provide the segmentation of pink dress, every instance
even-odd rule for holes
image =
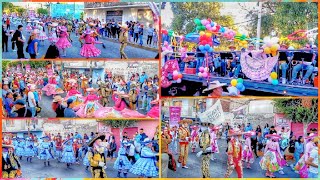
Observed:
[[[310,141],[306,144],[305,148],[305,152],[304,155],[300,158],[296,165],[294,169],[299,172],[300,178],[308,178],[308,168],[306,163],[305,163],[309,157],[311,152],[314,147],[314,143],[311,141]]]
[[[41,89],[44,91],[45,91],[47,96],[55,95],[57,94],[61,94],[65,92],[57,85],[59,83],[57,83],[55,78],[49,78],[48,83],[48,84]]]
[[[210,143],[212,148],[212,152],[217,153],[219,153],[219,150],[217,141],[216,132],[215,131],[211,131],[210,136],[211,140],[210,138]]]
[[[251,138],[249,137],[247,137],[245,141],[244,147],[242,152],[242,156],[243,160],[244,161],[248,163],[251,163],[251,165],[254,161],[254,157],[253,152],[251,146]]]
[[[84,99],[81,93],[73,87],[72,88],[69,92],[68,90],[67,96],[63,99],[66,101],[69,99],[73,99],[74,101],[74,103],[75,101],[77,105],[81,104],[84,100]]]
[[[29,22],[26,27],[26,31],[30,33],[33,29],[32,28]]]
[[[271,140],[267,142],[265,149],[264,155],[260,161],[260,165],[263,170],[266,170],[272,172],[272,173],[278,171],[282,169],[282,168],[286,163],[282,158],[280,151],[279,142],[274,142]]]
[[[92,57],[96,57],[100,55],[101,53],[101,51],[97,48],[94,46],[95,40],[92,36],[88,35],[82,35],[81,38],[85,40],[85,42],[82,47],[80,53],[80,55],[87,58]]]
[[[61,30],[59,39],[56,44],[56,47],[57,45],[58,49],[62,49],[69,48],[73,45],[69,42],[68,37],[69,36],[67,32],[62,31]]]
[[[46,34],[46,32],[42,30],[44,30],[43,26],[39,26],[39,35],[38,39],[41,40],[45,40],[49,38],[47,37]]]
[[[98,99],[99,100],[101,99],[95,94],[89,94],[85,99],[83,103],[77,111],[76,114],[79,117],[83,118],[88,117],[92,117],[94,116],[94,112],[100,108],[104,107],[102,105],[98,103]],[[77,108],[78,107],[74,108],[77,109]]]
[[[113,96],[112,94],[112,98],[115,103],[114,107],[113,108],[118,111],[121,111],[127,107],[126,104],[122,99],[123,98],[120,98],[116,97],[115,93]]]

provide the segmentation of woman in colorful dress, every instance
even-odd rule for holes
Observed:
[[[43,41],[48,39],[48,38],[45,31],[43,26],[43,22],[39,22],[39,27],[38,25],[39,30],[39,34],[38,38],[40,41],[41,42],[45,42]]]
[[[269,134],[264,137],[271,139],[267,142],[264,153],[264,155],[260,161],[260,167],[264,170],[266,170],[266,177],[275,178],[274,174],[273,173],[277,171],[281,171],[283,166],[287,163],[284,162],[284,158],[281,154],[280,150],[279,141],[282,138],[278,135],[274,134]]]
[[[44,91],[45,91],[47,96],[55,95],[64,93],[64,91],[60,88],[59,88],[57,80],[56,82],[56,78],[55,76],[51,76],[48,80],[48,84],[44,85],[46,86],[41,89]]]
[[[44,140],[40,143],[39,148],[39,154],[38,156],[40,160],[44,160],[44,166],[50,166],[50,160],[54,158],[52,154],[52,149],[53,147],[51,146],[51,142],[49,142],[50,137],[46,136],[41,138],[40,139]]]
[[[197,126],[193,126],[192,128],[191,135],[191,143],[192,153],[195,153],[195,149],[198,147],[199,141],[199,128]]]
[[[58,32],[59,38],[56,44],[56,45],[60,51],[61,49],[62,51],[62,53],[65,58],[66,55],[66,48],[70,48],[72,45],[69,41],[68,39],[69,35],[67,31],[67,28],[65,26],[61,26],[58,28]]]
[[[64,146],[63,150],[61,162],[66,163],[68,168],[74,163],[76,162],[75,153],[73,147],[72,141],[74,140],[71,139],[63,143],[63,148]]]
[[[213,154],[212,152],[211,155],[211,160],[215,160],[214,155],[214,153],[219,153],[219,149],[217,139],[217,131],[220,129],[219,126],[215,126],[211,128],[210,135],[210,142]]]
[[[82,40],[83,38],[85,42],[84,43],[81,49],[80,54],[82,56],[86,58],[95,57],[99,56],[101,53],[101,51],[97,48],[94,46],[95,42],[94,36],[93,38],[91,34],[94,32],[89,29],[85,31],[85,32],[81,37]]]
[[[31,138],[27,138],[25,149],[25,151],[24,156],[27,157],[27,162],[29,161],[31,164],[32,159],[35,155],[34,147],[34,143],[32,139]]]
[[[20,161],[24,155],[25,151],[25,139],[23,138],[17,137],[17,143],[15,147],[16,152],[16,156],[19,157]]]
[[[121,144],[121,146],[118,152],[118,156],[114,164],[114,170],[115,168],[118,172],[117,177],[119,178],[121,177],[121,173],[123,173],[123,177],[126,178],[127,178],[127,174],[129,170],[130,170],[132,166],[130,161],[128,160],[126,152],[126,148],[131,145],[126,141],[123,141]]]
[[[51,44],[56,44],[54,43],[58,42],[59,39],[57,35],[57,30],[56,28],[58,24],[56,23],[52,23],[48,26],[51,26],[51,29],[49,33],[49,37],[48,39]]]
[[[26,31],[30,34],[31,33],[33,29],[31,25],[31,21],[27,21]]]
[[[149,138],[145,138],[145,140],[141,143],[145,146],[141,149],[141,156],[132,167],[130,170],[130,172],[140,177],[149,178],[154,177],[158,177],[159,174],[158,169],[156,165],[156,159],[157,153],[153,152],[152,149],[153,144],[151,140]]]
[[[247,169],[251,169],[251,165],[254,161],[254,157],[252,148],[251,143],[251,136],[255,135],[255,132],[254,131],[250,132],[251,131],[244,133],[245,140],[244,149],[243,147],[242,156],[242,160],[247,163]]]
[[[82,118],[87,117],[93,117],[95,111],[103,107],[99,102],[100,98],[96,95],[96,90],[93,88],[87,88],[86,91],[89,92],[88,96],[86,97],[83,103],[79,109],[76,113],[77,116]]]

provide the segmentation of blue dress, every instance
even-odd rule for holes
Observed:
[[[35,156],[34,145],[35,144],[31,141],[26,141],[25,152],[24,151],[24,156],[28,157],[32,157]]]
[[[83,165],[86,166],[90,166],[90,161],[89,163],[88,155],[91,150],[91,148],[89,147],[87,152],[86,153],[85,157],[83,159]]]
[[[72,145],[65,145],[62,155],[62,157],[61,162],[66,163],[75,163],[76,161],[75,155]]]
[[[51,143],[49,142],[41,142],[39,149],[39,159],[43,160],[47,160],[54,159],[54,158],[51,152]]]
[[[16,146],[16,154],[18,157],[23,156],[24,156],[25,150],[25,142],[23,141],[19,142],[18,142]]]
[[[121,170],[127,170],[131,169],[132,165],[130,161],[128,159],[126,155],[126,151],[125,147],[120,147],[119,151],[118,152],[118,156],[114,164],[114,169],[116,169],[120,171]]]
[[[148,147],[146,146],[142,148],[141,153],[141,157],[137,161],[132,167],[130,170],[130,172],[136,175],[146,177],[158,177],[159,173],[158,174],[158,169],[156,165],[156,154],[152,152],[152,150]]]

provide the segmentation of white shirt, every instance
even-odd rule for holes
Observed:
[[[128,153],[129,156],[134,156],[135,152],[135,148],[133,144],[130,144],[130,145]]]
[[[34,93],[30,91],[29,93],[28,91],[28,99],[29,107],[35,107],[34,102],[33,104],[33,99],[35,101]]]
[[[317,165],[318,165],[318,147],[314,147],[310,154],[310,157],[313,158],[312,164],[313,163]],[[316,174],[318,174],[318,168],[311,166],[309,168],[309,172]]]

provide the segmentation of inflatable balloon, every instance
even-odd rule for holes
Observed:
[[[241,92],[245,91],[245,86],[242,86],[242,89],[240,89],[240,93]]]
[[[237,83],[236,87],[239,91],[240,90],[242,89],[244,85],[241,83]]]
[[[264,50],[265,55],[266,54],[270,54],[271,52],[270,48],[269,47],[265,47]]]
[[[232,79],[231,81],[231,85],[235,87],[237,84],[237,80],[236,79]]]
[[[209,70],[208,66],[207,68],[206,66],[204,69],[205,72],[208,72]]]
[[[173,72],[173,76],[176,76],[180,73],[176,70],[174,71]]]
[[[199,48],[200,51],[203,51],[204,50],[204,46],[202,45],[200,45]]]
[[[207,76],[208,78],[208,73],[207,72],[203,72],[202,75],[202,77],[206,78]]]
[[[199,77],[202,77],[202,73],[200,71],[198,74]]]
[[[270,49],[272,53],[273,52],[276,52],[278,49],[277,45],[275,44],[273,45],[272,45]]]
[[[279,83],[280,82],[276,79],[273,79],[272,82],[273,85],[278,85]]]
[[[201,20],[197,18],[195,19],[194,20],[195,24],[198,26],[202,25],[201,24]]]
[[[237,81],[237,83],[243,83],[243,79],[242,78],[238,78]]]
[[[202,74],[204,71],[204,67],[199,67],[199,70]]]
[[[272,72],[270,75],[271,78],[273,79],[277,79],[277,77],[278,77],[276,72]]]
[[[181,83],[182,80],[179,78],[178,80],[177,78],[177,83]]]
[[[178,77],[180,79],[184,76],[181,74],[179,74]]]

